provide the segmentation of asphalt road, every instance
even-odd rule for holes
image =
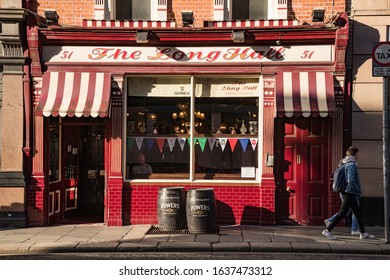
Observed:
[[[34,254],[8,255],[0,255],[0,261],[3,260],[390,260],[390,255],[354,254],[328,254],[292,253],[229,253],[225,252],[217,253],[206,253],[199,252],[195,253],[78,253]]]

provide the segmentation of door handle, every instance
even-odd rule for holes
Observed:
[[[286,189],[286,191],[291,193],[292,190],[291,187],[287,186]]]
[[[297,164],[301,164],[301,155],[297,155]]]

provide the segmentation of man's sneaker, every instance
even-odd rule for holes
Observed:
[[[330,222],[327,218],[326,220],[325,218],[324,223],[326,226],[327,228],[329,226]]]
[[[375,239],[375,237],[376,236],[372,235],[369,234],[365,232],[360,234],[360,239]]]
[[[351,234],[352,235],[360,235],[361,234],[360,230],[353,231],[352,229]]]
[[[327,238],[331,240],[335,240],[336,238],[331,232],[326,229],[322,232],[322,236],[323,235]]]

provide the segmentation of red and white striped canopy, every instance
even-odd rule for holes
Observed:
[[[42,92],[37,107],[36,112],[45,116],[59,116],[63,117],[67,116],[86,117],[90,116],[95,117],[99,116],[103,117],[107,116],[109,107],[111,86],[111,77],[110,73],[85,72],[67,72],[46,72],[43,77],[42,86]]]
[[[336,113],[336,107],[334,93],[334,87],[333,74],[326,72],[283,72],[276,75],[276,99],[277,113],[278,117],[301,117],[299,116],[308,117],[321,117],[334,116]]]

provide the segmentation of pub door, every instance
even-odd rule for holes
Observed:
[[[278,224],[283,224],[322,225],[327,215],[327,194],[329,178],[328,166],[329,160],[328,146],[329,140],[328,123],[329,119],[323,118],[277,118],[275,128],[275,142],[276,166],[275,170],[276,186],[276,220]]]
[[[62,179],[64,196],[63,219],[59,222],[74,223],[104,222],[104,216],[105,175],[104,164],[104,123],[103,119],[97,118],[65,118],[62,125],[63,145],[62,143],[63,159],[62,172],[64,180]]]

